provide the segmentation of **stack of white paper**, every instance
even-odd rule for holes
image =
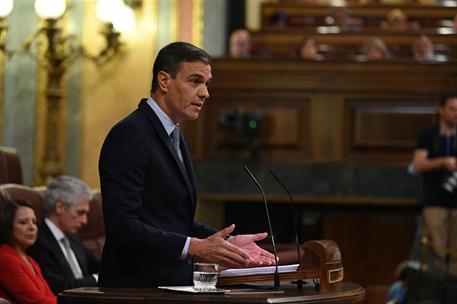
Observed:
[[[245,268],[237,269],[228,269],[220,272],[219,277],[224,277],[245,276],[249,275],[268,274],[274,274],[275,272],[275,266],[268,266],[266,267]],[[294,272],[298,269],[299,265],[300,264],[292,264],[290,265],[283,265],[278,267],[279,273],[285,273]]]

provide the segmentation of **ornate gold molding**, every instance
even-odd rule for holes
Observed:
[[[202,0],[193,0],[192,15],[192,43],[199,47],[203,47],[203,40],[204,32],[203,34],[204,26],[204,1]]]
[[[178,34],[178,19],[179,9],[178,5],[177,0],[171,0],[170,3],[170,16],[169,41],[173,42],[177,40]]]

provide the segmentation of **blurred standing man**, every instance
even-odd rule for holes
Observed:
[[[425,231],[431,238],[431,243],[436,257],[434,266],[441,270],[445,269],[447,260],[447,254],[451,253],[449,272],[457,275],[457,259],[451,255],[457,253],[457,191],[447,191],[443,186],[451,173],[457,171],[457,139],[456,135],[457,119],[457,92],[449,92],[442,96],[438,109],[439,117],[439,121],[437,125],[424,130],[418,139],[412,162],[415,170],[422,173],[424,182],[425,204],[423,212]]]
[[[74,288],[96,286],[100,263],[100,259],[87,249],[75,235],[83,225],[87,223],[87,217],[90,201],[94,198],[91,189],[82,181],[72,176],[57,176],[48,185],[44,197],[44,209],[46,217],[40,227],[36,243],[28,249],[28,253],[36,260],[42,269],[45,278],[54,294],[58,294],[64,290]]]
[[[234,224],[218,232],[194,220],[197,196],[195,175],[189,151],[183,137],[179,133],[179,121],[197,119],[205,101],[209,97],[208,86],[212,78],[210,62],[210,56],[204,51],[186,42],[175,42],[164,47],[159,53],[154,64],[150,98],[141,100],[138,109],[114,126],[110,131],[102,147],[99,165],[104,217],[107,235],[102,257],[102,265],[100,275],[100,287],[155,287],[161,285],[192,285],[192,262],[212,262],[228,267],[241,267],[251,265],[270,265],[274,263],[273,255],[259,248],[254,242],[266,238],[266,233],[235,236],[225,240],[234,229]]]

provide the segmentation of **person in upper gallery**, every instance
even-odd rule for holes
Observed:
[[[319,53],[318,45],[316,41],[313,37],[307,37],[309,38],[304,38],[301,42],[298,49],[298,58],[308,60],[323,60],[323,56]]]
[[[446,253],[451,252],[457,252],[457,225],[451,223],[457,223],[457,191],[454,189],[445,190],[446,182],[450,175],[457,171],[457,138],[456,134],[457,122],[457,92],[449,92],[442,95],[438,108],[439,118],[438,124],[423,130],[417,141],[412,160],[412,164],[415,171],[422,173],[424,185],[424,204],[423,213],[425,234],[431,238],[431,244],[435,255],[433,267],[443,271],[446,264]],[[454,255],[450,261],[450,272],[457,275],[457,259]]]
[[[230,57],[235,58],[241,58],[246,59],[251,57],[251,47],[250,34],[247,29],[238,29],[233,31],[230,37],[230,46],[229,53]]]
[[[28,253],[37,261],[43,270],[43,274],[55,295],[65,290],[80,287],[89,287],[97,285],[98,273],[100,265],[100,258],[82,244],[75,234],[79,231],[82,226],[87,223],[87,217],[90,207],[90,202],[93,198],[93,193],[87,184],[75,177],[62,175],[55,177],[48,185],[44,194],[44,209],[46,217],[40,226],[37,242],[28,249]]]
[[[424,61],[433,61],[437,59],[437,57],[434,52],[434,46],[432,42],[428,36],[424,34],[421,34],[414,39],[411,46],[412,55],[415,60]]]
[[[389,50],[382,39],[378,37],[371,37],[364,42],[361,48],[361,54],[357,58],[358,60],[367,61],[373,61],[390,59],[392,57]]]
[[[38,231],[36,215],[33,206],[30,202],[23,200],[6,201],[0,205],[0,298],[5,299],[12,303],[30,304],[34,303],[47,304],[55,304],[57,301],[56,297],[52,292],[42,274],[40,267],[35,260],[26,254],[26,249],[36,241]]]
[[[280,10],[271,15],[269,24],[269,28],[281,30],[286,29],[289,24],[290,18],[290,16],[285,12]]]
[[[150,97],[141,100],[138,108],[114,126],[109,132],[102,146],[99,163],[99,169],[106,235],[106,241],[103,250],[99,284],[103,287],[121,287],[144,288],[161,286],[192,285],[192,262],[204,262],[217,263],[224,267],[234,268],[275,264],[274,255],[257,246],[255,242],[267,238],[267,233],[230,236],[236,226],[230,226],[218,231],[194,220],[197,198],[196,177],[187,145],[179,130],[179,123],[184,120],[196,120],[209,95],[208,88],[212,78],[210,57],[204,50],[185,42],[174,42],[161,49],[154,62]]]
[[[359,31],[362,25],[362,20],[358,18],[351,17],[351,10],[348,8],[343,6],[334,7],[330,10],[329,15],[325,18],[327,25],[331,26],[335,26],[339,27],[343,31],[350,32]]]
[[[391,10],[386,14],[386,18],[380,23],[380,27],[383,29],[396,30],[418,30],[420,25],[416,22],[409,22],[408,20],[408,16],[400,9],[396,8]]]

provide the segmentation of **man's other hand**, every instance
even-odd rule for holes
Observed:
[[[265,232],[263,233],[253,234],[239,235],[233,236],[228,239],[228,242],[246,251],[249,255],[249,266],[264,266],[275,265],[275,258],[273,254],[259,247],[255,242],[265,239],[269,235]]]
[[[195,262],[217,263],[223,267],[232,268],[239,268],[248,266],[251,259],[249,253],[239,247],[224,240],[224,238],[230,234],[234,230],[235,226],[234,224],[231,225],[204,239],[192,238],[191,239],[188,253]]]

